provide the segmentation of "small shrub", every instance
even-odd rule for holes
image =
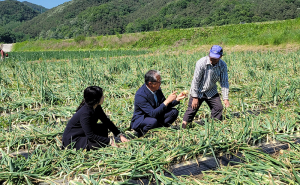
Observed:
[[[76,37],[75,37],[74,41],[78,43],[82,42],[86,40],[86,37],[84,35],[80,35]]]
[[[117,32],[116,31],[116,36],[120,39],[122,39],[122,35]]]
[[[97,36],[97,40],[100,41],[103,37],[103,35],[99,35],[101,36]]]
[[[283,39],[280,37],[275,37],[272,42],[273,45],[277,45],[281,44]]]

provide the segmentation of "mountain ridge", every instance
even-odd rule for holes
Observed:
[[[32,37],[49,38],[71,38],[80,35],[92,36],[93,35],[106,35],[150,31],[165,29],[197,27],[244,23],[291,19],[299,17],[300,13],[297,9],[300,5],[300,0],[262,0],[264,1],[256,0],[225,0],[223,1],[213,0],[122,0],[73,0],[50,10],[40,15],[17,28],[16,31],[24,30],[24,32]]]
[[[300,16],[300,0],[225,0],[221,1],[217,0],[74,0],[64,3],[17,25],[11,26],[11,35],[18,41],[27,40],[31,38],[40,39],[61,39],[74,38],[81,35],[86,36],[108,35],[139,32],[156,31],[166,29],[189,28],[197,27],[216,26],[231,24],[247,23],[280,20],[293,19]],[[5,0],[9,2],[14,0]],[[0,34],[0,42],[1,40],[1,32]]]
[[[36,11],[40,13],[43,13],[47,11],[48,9],[44,7],[43,6],[28,2],[29,1],[22,1],[22,3],[30,7]]]

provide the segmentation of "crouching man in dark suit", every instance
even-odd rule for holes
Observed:
[[[160,72],[155,70],[149,70],[145,75],[145,84],[139,88],[135,95],[134,108],[134,112],[131,123],[131,128],[138,132],[140,136],[145,134],[151,129],[161,127],[169,127],[177,119],[178,115],[178,110],[173,107],[179,104],[181,100],[187,96],[183,93],[180,93],[177,97],[176,93],[178,92],[174,92],[166,99],[162,92],[160,87],[161,83],[161,79]]]

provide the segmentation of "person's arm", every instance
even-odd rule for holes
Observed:
[[[97,110],[99,112],[98,116],[99,114],[99,119],[104,123],[102,124],[106,124],[109,130],[113,133],[115,137],[119,137],[120,138],[122,142],[126,142],[128,141],[127,139],[119,130],[115,125],[107,116],[100,105],[99,107],[98,105]],[[111,139],[110,143],[112,146],[116,146],[116,145],[113,139],[112,141]]]
[[[137,94],[135,98],[136,103],[135,103],[137,107],[138,107],[149,117],[155,118],[158,117],[164,113],[167,109],[168,105],[167,106],[163,103],[161,103],[159,107],[155,108],[153,108],[149,101],[144,96]],[[164,102],[166,101],[168,100],[164,100]]]
[[[4,57],[4,53],[2,49],[1,50],[1,56],[2,60]]]
[[[224,67],[221,71],[220,76],[220,82],[222,93],[223,99],[226,107],[229,107],[229,87],[228,76],[227,67],[226,63]]]
[[[179,104],[181,102],[177,100],[177,97],[176,100],[174,100],[167,105],[167,109],[169,109]],[[160,92],[162,97],[163,97],[161,102],[165,102],[166,100],[165,96],[164,95],[161,90],[161,89],[158,90],[160,91],[159,94]]]
[[[181,101],[175,100],[171,102],[168,106],[169,107],[173,107],[181,103],[179,102]]]
[[[203,58],[199,60],[196,64],[196,65],[192,82],[191,86],[190,95],[193,99],[192,104],[192,108],[195,109],[199,106],[199,101],[198,96],[200,83],[202,79],[205,72],[206,63],[207,57],[203,57]]]
[[[98,118],[100,119],[102,123],[106,125],[110,131],[114,134],[115,137],[119,137],[121,134],[121,133],[117,127],[115,125],[107,116],[104,112],[101,106],[98,106],[95,111],[97,111]]]
[[[206,65],[204,60],[205,58],[201,59],[196,63],[196,65],[193,78],[191,85],[190,95],[195,98],[199,97],[198,96],[198,94],[200,83],[203,77],[205,66],[203,65]]]
[[[107,137],[105,137],[94,134],[93,130],[91,126],[91,114],[88,112],[83,112],[81,116],[80,117],[80,122],[83,130],[88,139],[96,141],[100,143],[106,144],[106,145],[110,144],[110,139]]]
[[[174,99],[168,106],[168,108],[171,108],[179,104],[180,104],[180,100],[184,98],[179,97],[181,98],[178,98],[178,95],[175,101]]]

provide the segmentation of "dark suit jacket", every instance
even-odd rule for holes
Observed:
[[[133,129],[137,129],[142,121],[146,118],[144,117],[150,117],[159,119],[164,116],[164,115],[167,111],[171,110],[171,108],[178,104],[179,104],[179,102],[175,100],[172,102],[167,106],[166,107],[163,103],[166,99],[162,92],[160,88],[157,90],[156,94],[158,101],[158,106],[157,106],[155,101],[154,96],[146,86],[145,83],[143,86],[139,88],[135,95],[134,108],[134,112],[131,123],[131,128]]]
[[[113,132],[116,137],[120,132],[114,124],[106,115],[103,110],[101,106],[97,106],[95,110],[91,107],[86,104],[78,110],[69,121],[67,125],[63,134],[63,146],[66,147],[75,141],[75,146],[74,146],[77,150],[81,148],[85,148],[89,149],[88,142],[96,142],[101,143],[108,146],[110,140],[108,137],[108,129]],[[105,126],[104,129],[106,130],[98,130],[97,122],[98,122],[99,118]]]

